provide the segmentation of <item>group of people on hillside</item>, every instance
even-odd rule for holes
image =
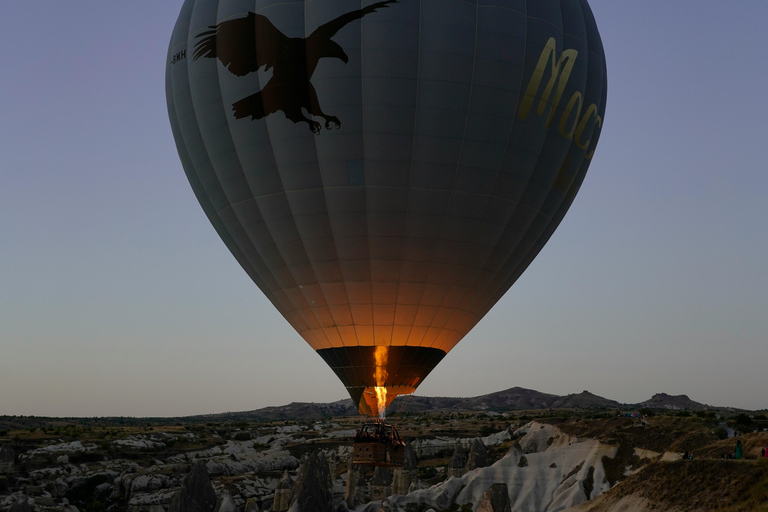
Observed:
[[[726,454],[723,458],[734,459],[740,460],[744,458],[744,450],[743,445],[740,440],[737,440],[734,452]],[[761,458],[768,458],[768,441],[765,446],[761,450]]]

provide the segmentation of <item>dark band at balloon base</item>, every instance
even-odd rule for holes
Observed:
[[[364,397],[365,392],[376,387],[387,387],[389,394],[387,402],[390,403],[397,395],[412,393],[446,354],[443,350],[425,347],[397,346],[386,346],[386,376],[382,376],[381,371],[377,372],[376,351],[383,348],[374,346],[353,346],[317,350],[317,352],[331,368],[342,382],[362,414],[373,414]]]

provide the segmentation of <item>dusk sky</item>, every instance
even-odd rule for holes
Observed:
[[[327,402],[349,397],[337,377],[277,312],[229,253],[200,208],[179,162],[166,110],[165,79],[167,45],[182,2],[178,0],[4,2],[0,11],[0,244],[0,415],[91,416],[173,416],[249,410],[292,402]],[[430,396],[475,396],[517,386],[560,395],[588,391],[623,403],[643,402],[655,393],[684,394],[701,403],[752,409],[768,409],[768,71],[765,36],[766,0],[589,0],[604,42],[608,69],[608,99],[604,127],[592,165],[570,211],[540,255],[505,296],[424,381],[416,394]]]

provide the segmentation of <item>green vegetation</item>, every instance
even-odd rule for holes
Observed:
[[[700,510],[726,512],[768,512],[768,463],[761,461],[694,460],[662,463],[657,461],[643,471],[626,479],[622,485],[611,491],[612,498],[617,499],[623,496],[634,495],[647,499],[659,510],[674,508],[685,511]]]

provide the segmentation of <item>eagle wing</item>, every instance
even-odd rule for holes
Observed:
[[[378,9],[388,7],[388,4],[394,3],[398,3],[399,0],[386,0],[374,3],[362,9],[350,12],[322,25],[315,30],[308,38],[314,38],[329,39],[335,35],[339,30],[349,23],[366,15],[374,12]]]
[[[266,70],[274,66],[277,60],[279,49],[284,47],[288,38],[283,34],[264,16],[251,12],[245,17],[225,21],[213,26],[198,35],[193,54],[194,60],[201,58],[218,58],[229,71],[238,76],[243,76],[256,71],[264,65]]]

